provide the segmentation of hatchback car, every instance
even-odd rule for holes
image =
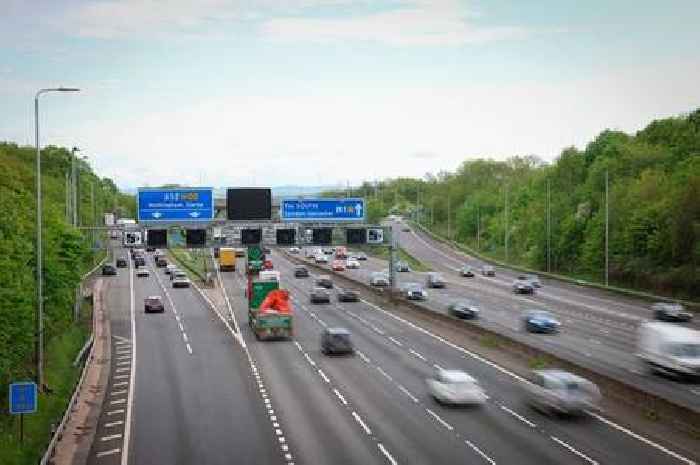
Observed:
[[[456,317],[462,319],[477,319],[480,313],[480,309],[472,303],[467,301],[459,301],[448,304],[448,314]]]
[[[310,301],[312,304],[321,303],[330,303],[330,294],[325,288],[321,287],[315,287],[310,293]]]
[[[113,276],[117,275],[117,270],[115,266],[111,264],[106,264],[102,266],[101,272],[103,276]]]
[[[357,259],[352,258],[348,258],[346,261],[345,266],[348,269],[359,269],[360,265]]]
[[[427,274],[426,282],[428,288],[443,288],[446,286],[446,282],[440,273],[432,272]]]
[[[459,272],[462,277],[473,277],[475,276],[474,272],[470,266],[469,265],[465,265],[461,267]]]
[[[337,300],[340,302],[356,302],[359,300],[359,296],[358,292],[352,289],[346,288],[341,289],[340,287],[337,291]]]
[[[557,333],[561,324],[550,312],[543,310],[535,309],[535,310],[527,310],[523,316],[523,325],[528,332],[539,333]]]
[[[692,320],[692,314],[686,311],[682,305],[674,303],[656,303],[651,306],[655,319],[668,322],[688,322]]]
[[[144,309],[145,313],[156,312],[164,312],[164,305],[161,296],[149,296],[144,299]]]
[[[484,276],[495,276],[495,270],[492,266],[488,265],[483,265],[481,268],[481,274]]]
[[[190,280],[186,277],[185,277],[179,276],[181,277],[177,277],[172,280],[172,287],[175,288],[185,288],[190,287]]]
[[[529,281],[525,280],[516,279],[512,285],[513,292],[517,294],[535,294],[535,288]]]
[[[530,378],[530,383],[523,384],[526,396],[526,400],[532,407],[549,414],[579,415],[591,410],[597,410],[602,396],[597,386],[590,381],[577,375],[562,370],[550,369],[548,370],[538,370],[533,372]]]
[[[390,283],[388,276],[384,273],[380,272],[373,272],[370,277],[370,285],[374,287],[389,287]]]
[[[341,260],[334,260],[331,265],[331,269],[334,271],[345,271],[345,262]]]
[[[137,277],[149,277],[150,275],[150,273],[148,269],[144,267],[137,269],[136,274]]]
[[[438,369],[432,377],[426,380],[429,394],[439,403],[443,404],[462,405],[474,405],[483,404],[488,398],[485,392],[476,379],[463,371]]]
[[[333,283],[331,279],[328,275],[321,275],[317,277],[315,282],[316,286],[324,288],[329,289],[333,288]]]
[[[427,299],[428,295],[426,291],[417,283],[405,283],[401,288],[402,293],[406,299],[411,300],[423,300]]]
[[[354,346],[352,342],[350,331],[344,328],[326,328],[321,335],[321,345],[320,349],[322,353],[326,355],[347,354],[354,354]]]
[[[402,261],[398,261],[394,266],[395,271],[400,272],[409,272],[411,271],[409,266],[407,262]]]
[[[295,267],[294,272],[294,276],[298,278],[308,277],[309,276],[309,272],[307,268],[304,266],[300,265]]]
[[[119,268],[124,268],[128,266],[127,260],[126,259],[122,257],[123,258],[118,258],[116,261],[116,266]]]

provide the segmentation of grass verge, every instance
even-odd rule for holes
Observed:
[[[212,272],[214,269],[211,256],[208,249],[170,249],[169,252],[177,263],[196,280],[204,282],[206,279],[207,272]]]
[[[48,341],[45,352],[45,381],[51,392],[40,394],[37,414],[24,415],[24,441],[20,444],[20,416],[0,415],[0,465],[33,465],[39,462],[50,440],[52,426],[59,424],[80,375],[81,366],[73,367],[73,361],[89,336],[92,307],[90,303],[83,303],[80,324],[70,326],[64,333]]]

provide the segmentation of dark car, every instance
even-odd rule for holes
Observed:
[[[155,263],[157,267],[166,267],[168,264],[167,260],[163,257],[157,257]]]
[[[356,302],[359,300],[359,296],[358,292],[352,289],[347,288],[341,289],[339,288],[337,291],[337,298],[339,302]]]
[[[409,227],[405,226],[403,227],[402,227],[401,231],[404,232],[411,232],[411,229]]]
[[[164,312],[164,307],[162,299],[160,296],[150,296],[144,299],[144,309],[145,313],[156,312],[160,312],[160,313]]]
[[[362,252],[358,252],[354,254],[354,258],[359,261],[363,261],[367,260],[367,256],[366,253]]]
[[[469,265],[465,265],[461,267],[460,271],[460,275],[463,277],[474,277],[475,275],[472,269]]]
[[[309,276],[309,272],[307,268],[304,266],[300,265],[295,267],[294,272],[294,276],[298,278],[308,277]]]
[[[464,301],[460,301],[458,302],[454,302],[448,305],[448,314],[456,317],[462,319],[475,319],[479,317],[480,311],[478,307],[470,302]]]
[[[321,352],[326,355],[339,354],[354,354],[354,346],[351,339],[351,333],[347,329],[341,328],[326,328],[321,335]]]
[[[428,295],[426,291],[417,283],[404,283],[401,287],[401,292],[406,299],[411,300],[426,300]]]
[[[135,267],[139,267],[144,266],[146,265],[145,260],[146,259],[142,256],[137,256],[136,258],[135,256],[134,263]]]
[[[146,248],[146,252],[155,252],[156,250],[156,248],[152,246],[147,246]]]
[[[516,279],[512,285],[513,292],[517,294],[534,294],[535,289],[531,282],[527,280]]]
[[[661,321],[672,322],[688,322],[692,320],[692,314],[686,311],[682,305],[674,303],[664,303],[660,302],[652,305],[652,309],[654,313],[654,318]]]
[[[333,255],[335,251],[334,248],[327,248],[327,247],[322,249],[322,253],[326,255]]]
[[[111,264],[106,264],[102,266],[102,275],[105,276],[112,276],[117,275],[117,270],[115,266]]]
[[[124,268],[128,266],[127,261],[125,258],[118,258],[116,261],[116,266],[119,268]]]
[[[328,275],[321,275],[316,278],[316,286],[318,286],[324,288],[329,289],[333,288],[333,283],[331,279]]]
[[[444,279],[439,273],[433,272],[427,273],[427,287],[432,288],[443,288],[447,285]]]
[[[523,323],[525,328],[528,332],[541,333],[554,333],[559,331],[560,323],[550,312],[543,310],[527,310],[523,317]]]
[[[220,247],[214,247],[213,250],[214,258],[219,258],[220,251]]]
[[[320,287],[315,287],[310,293],[310,302],[315,304],[316,303],[330,303],[330,295],[328,291],[324,288]]]

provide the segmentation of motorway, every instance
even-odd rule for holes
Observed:
[[[110,318],[113,341],[110,380],[89,464],[325,464],[429,464],[478,463],[559,464],[694,463],[689,455],[646,440],[600,416],[570,421],[549,418],[524,406],[520,377],[364,300],[356,303],[312,305],[308,301],[314,278],[294,279],[293,265],[282,253],[272,253],[275,266],[282,274],[282,286],[290,291],[295,309],[295,335],[290,341],[256,341],[246,323],[245,279],[241,272],[216,273],[226,294],[215,303],[205,301],[196,288],[171,289],[168,276],[147,257],[150,278],[136,278],[133,268],[120,268],[118,276],[104,278],[107,283],[105,301]],[[490,396],[486,404],[476,408],[450,408],[439,405],[427,395],[425,381],[437,367],[463,369],[477,378]],[[321,331],[330,325],[351,329],[358,353],[351,357],[325,357],[318,348]],[[143,314],[143,299],[149,295],[162,295],[167,309],[164,314]],[[124,249],[114,248],[117,255],[128,256]]]
[[[648,302],[603,291],[542,278],[543,287],[532,296],[514,295],[510,286],[519,273],[496,266],[496,277],[482,277],[478,271],[483,262],[465,255],[414,230],[404,231],[402,223],[393,223],[392,228],[402,248],[433,270],[441,272],[448,283],[446,289],[428,289],[429,296],[422,306],[436,312],[446,313],[449,303],[461,300],[470,300],[481,308],[481,317],[476,323],[519,341],[554,353],[584,366],[635,385],[696,410],[700,409],[700,386],[696,383],[672,380],[649,373],[636,358],[636,329],[640,322],[650,319],[651,313]],[[524,331],[520,318],[525,309],[544,308],[555,314],[562,323],[561,333],[554,335],[531,334]],[[348,276],[368,284],[371,272],[385,270],[389,267],[386,261],[369,257],[358,269],[344,271]],[[398,283],[413,282],[425,285],[425,273],[411,272],[396,273]],[[459,277],[458,270],[464,263],[472,266],[477,274],[474,278]]]

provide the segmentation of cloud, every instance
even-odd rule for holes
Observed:
[[[481,43],[497,41],[522,39],[531,35],[533,31],[524,27],[502,26],[478,26],[472,22],[480,14],[465,10],[459,2],[448,0],[429,1],[424,0],[408,2],[386,11],[347,18],[316,18],[300,17],[274,18],[267,21],[260,28],[264,36],[270,39],[282,41],[309,41],[313,42],[362,41],[387,44],[393,46],[456,46],[471,43]]]

